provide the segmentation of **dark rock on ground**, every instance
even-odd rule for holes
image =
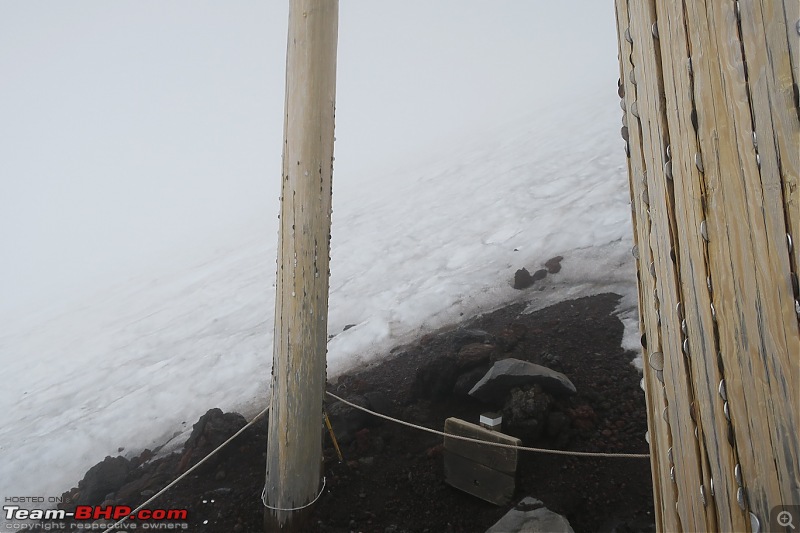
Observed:
[[[534,281],[535,281],[528,270],[525,268],[520,268],[515,273],[513,286],[515,289],[522,290],[528,288],[533,285]]]
[[[539,269],[532,275],[532,279],[534,283],[535,282],[545,278],[546,277],[548,273],[548,269]]]
[[[183,449],[184,450],[179,469],[182,472],[199,461],[245,426],[247,422],[240,413],[224,413],[218,408],[213,408],[208,411],[193,425],[193,429]],[[217,454],[208,461],[203,467],[212,468],[220,461],[221,455]]]
[[[423,398],[441,399],[451,393],[455,384],[457,377],[457,365],[454,357],[450,356],[426,361],[423,365],[417,369],[415,380],[414,393]]]
[[[487,342],[491,343],[493,340],[493,336],[484,330],[472,328],[456,328],[451,334],[453,344],[457,347],[470,343],[483,343]]]
[[[560,272],[561,268],[561,261],[563,260],[563,256],[556,256],[546,261],[545,266],[549,273],[554,274]]]
[[[500,332],[498,339],[500,343],[505,349],[507,352],[512,350],[526,337],[527,331],[527,326],[520,322],[514,322],[504,327]]]
[[[543,365],[555,370],[559,366],[561,359],[559,356],[548,353],[544,353],[541,358],[541,362]]]
[[[459,341],[454,341],[455,337],[464,340],[457,331],[444,333],[438,336],[436,352],[442,352],[446,354],[424,360],[416,370],[414,381],[414,394],[423,398],[440,399],[451,394],[460,376],[470,370],[480,366],[487,366],[495,350],[495,346],[491,344],[473,342],[462,346],[458,349]],[[455,354],[451,355],[455,350],[459,350]]]
[[[493,345],[489,344],[471,343],[462,347],[458,353],[457,360],[458,371],[468,370],[484,364],[488,363],[495,349]]]
[[[520,438],[525,442],[532,443],[536,441],[544,431],[553,399],[550,395],[543,391],[542,387],[538,385],[528,386],[512,389],[502,409],[504,432]]]
[[[84,477],[78,484],[79,494],[75,500],[76,505],[98,505],[105,500],[105,496],[118,490],[126,481],[131,468],[129,461],[121,456],[113,458],[109,456],[89,469]]]
[[[469,392],[487,372],[488,368],[482,367],[478,367],[459,375],[453,389],[453,394],[460,396],[468,396]]]
[[[366,400],[368,408],[378,413],[390,416],[395,415],[395,408],[391,399],[384,393],[380,391],[369,391],[364,394],[364,399]]]
[[[470,395],[484,402],[497,404],[503,402],[505,398],[513,387],[529,384],[538,384],[553,395],[576,394],[575,385],[563,374],[543,366],[512,358],[508,358],[495,363],[489,371],[470,391]]]
[[[134,500],[140,497],[148,497],[160,490],[174,478],[174,473],[170,471],[157,472],[155,468],[150,468],[148,472],[140,474],[137,478],[121,487],[115,496],[115,501],[120,502],[126,502]]]
[[[545,278],[548,273],[548,269],[538,269],[532,276],[526,268],[521,268],[515,272],[513,286],[515,289],[522,290],[531,287],[535,282]]]
[[[154,452],[149,449],[144,449],[139,455],[132,458],[130,462],[132,468],[137,468],[142,464],[149,460],[154,456]]]
[[[551,439],[559,439],[570,427],[570,421],[567,415],[559,411],[550,411],[547,417],[546,430],[546,436]]]
[[[590,432],[596,427],[597,416],[593,408],[587,404],[583,404],[575,407],[574,409],[569,409],[567,413],[571,420],[572,426],[576,429],[583,432]]]
[[[345,445],[353,441],[358,431],[376,423],[376,420],[370,415],[360,410],[350,406],[340,401],[336,401],[327,407],[327,412],[337,440],[341,445]],[[353,396],[346,399],[353,404],[368,408],[371,408],[368,400],[363,396]]]

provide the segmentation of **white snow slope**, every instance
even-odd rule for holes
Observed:
[[[375,189],[366,175],[358,187],[335,190],[329,332],[338,333],[329,344],[329,376],[373,358],[412,336],[524,297],[535,308],[563,299],[609,290],[625,295],[619,314],[627,321],[626,347],[635,347],[635,272],[631,254],[630,210],[623,147],[618,133],[620,113],[613,87],[602,87],[602,93],[585,90],[582,98],[547,103],[547,108],[496,131],[479,132],[458,147],[378,182]],[[159,444],[190,425],[210,407],[241,411],[250,417],[266,403],[272,350],[276,234],[249,235],[250,241],[234,251],[218,252],[204,263],[160,279],[128,283],[44,323],[29,320],[1,333],[0,345],[5,387],[0,399],[0,495],[53,497],[75,485],[86,469],[121,448],[130,456]],[[533,271],[557,253],[565,257],[562,271],[522,293],[510,287],[515,270],[524,266]]]

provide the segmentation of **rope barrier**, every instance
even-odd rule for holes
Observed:
[[[496,443],[473,438],[450,434],[390,417],[376,412],[350,402],[341,398],[330,392],[326,392],[327,395],[347,405],[377,417],[419,430],[449,438],[493,446],[511,449],[556,455],[587,457],[622,458],[649,458],[650,454],[616,453],[588,452],[558,450],[510,445],[511,444]]]
[[[266,502],[266,484],[262,492],[262,497],[261,495],[262,502],[266,508],[277,511],[295,511],[304,509],[314,504],[320,498],[324,491],[326,483],[326,479],[324,476],[322,486],[319,492],[315,498],[310,502],[304,505],[298,507],[290,508],[282,508],[271,506]]]
[[[587,452],[558,450],[520,446],[486,441],[473,438],[450,434],[394,418],[371,410],[348,401],[330,392],[326,392],[327,395],[349,406],[374,416],[418,430],[449,438],[486,445],[517,450],[556,455],[585,457],[622,458],[649,458],[650,454]],[[115,531],[137,513],[162,495],[198,468],[228,444],[253,425],[269,411],[272,406],[268,405],[249,422],[219,446],[166,486],[132,511],[129,515],[123,518],[106,529],[107,532]],[[262,502],[266,508],[278,511],[296,511],[309,507],[318,501],[324,491],[326,484],[326,480],[323,476],[323,482],[320,491],[312,501],[302,506],[293,508],[280,508],[268,505],[266,501],[266,484],[262,493]]]
[[[127,516],[115,523],[104,531],[110,532],[116,530],[130,518],[159,497],[183,479],[213,456],[247,429],[253,425],[270,410],[271,404],[259,413],[248,423],[233,435],[197,463],[150,498],[135,509]]]

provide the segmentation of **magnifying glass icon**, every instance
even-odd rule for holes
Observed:
[[[793,530],[795,530],[795,526],[793,524],[793,519],[792,514],[788,511],[782,511],[777,514],[777,521],[780,526],[785,527],[789,527]]]

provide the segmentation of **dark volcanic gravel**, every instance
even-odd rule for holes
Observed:
[[[449,416],[477,423],[479,414],[493,409],[463,394],[496,360],[512,357],[547,366],[568,376],[579,392],[572,397],[552,397],[530,387],[519,392],[544,400],[537,425],[502,428],[523,438],[523,445],[581,451],[647,453],[644,435],[647,429],[645,403],[638,371],[629,363],[635,355],[620,348],[623,326],[613,313],[620,297],[610,293],[560,303],[530,314],[522,314],[523,304],[514,304],[418,339],[412,344],[396,347],[381,360],[330,383],[328,391],[367,403],[409,421],[440,430]],[[343,441],[344,463],[339,463],[331,444],[326,441],[324,469],[327,487],[311,510],[303,530],[327,532],[483,532],[519,500],[529,495],[539,499],[551,510],[565,515],[576,532],[613,532],[654,531],[650,465],[647,459],[569,457],[521,452],[514,500],[501,508],[454,489],[444,482],[441,437],[368,417],[356,421],[354,427],[342,428],[340,417],[335,420]],[[266,423],[264,419],[240,436],[217,459],[199,469],[149,507],[189,509],[188,530],[194,532],[262,532],[263,507],[260,500],[265,470]],[[103,497],[104,502],[136,506],[198,460],[204,449],[245,423],[239,416],[217,412],[206,415],[192,440],[192,449],[153,462],[146,453],[132,461],[124,485]],[[328,403],[330,414],[343,410]]]

